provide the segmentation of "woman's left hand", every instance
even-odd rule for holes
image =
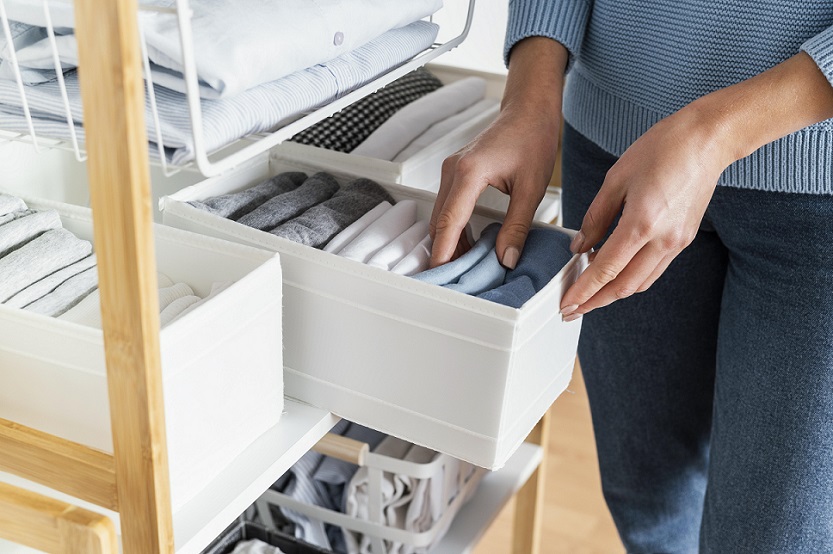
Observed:
[[[577,253],[587,252],[603,238],[617,215],[622,214],[619,223],[587,269],[565,295],[561,305],[565,321],[648,289],[666,269],[671,262],[694,238],[722,171],[731,163],[714,131],[707,126],[692,105],[659,122],[632,144],[608,172],[602,187],[587,211],[580,230],[570,248]]]

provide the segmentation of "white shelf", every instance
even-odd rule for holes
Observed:
[[[528,480],[543,459],[543,451],[541,447],[530,443],[523,443],[503,469],[488,474],[484,477],[476,494],[459,512],[447,534],[440,543],[430,554],[470,554],[487,530],[496,519],[503,508]]]
[[[220,476],[210,483],[194,498],[173,516],[175,541],[177,554],[197,554],[207,546],[275,481],[338,422],[339,418],[326,411],[286,398],[285,411],[279,425],[256,441],[231,465]],[[118,514],[38,484],[7,473],[0,472],[0,481],[74,504],[109,516],[119,530]],[[0,541],[0,554],[22,554],[36,551],[4,541]]]

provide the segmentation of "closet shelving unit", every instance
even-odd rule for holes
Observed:
[[[332,413],[287,399],[286,410],[279,426],[256,441],[219,477],[174,515],[171,510],[161,380],[156,272],[152,233],[152,208],[144,108],[145,96],[136,0],[75,0],[75,17],[83,93],[87,162],[102,303],[102,316],[114,450],[112,455],[0,418],[0,526],[0,537],[34,548],[71,553],[116,552],[114,519],[120,529],[122,551],[128,554],[199,553],[305,452],[316,446],[338,420]],[[548,419],[545,415],[504,470],[489,475],[472,501],[461,511],[436,553],[453,554],[469,552],[501,509],[513,496],[517,499],[512,550],[516,554],[537,554],[543,496],[543,460],[547,451]],[[320,110],[314,112],[216,163],[197,155],[197,164],[206,175],[222,171],[245,158],[263,151],[460,43],[469,29],[475,3],[471,0],[466,27],[461,35]],[[185,76],[196,86],[192,63]],[[176,0],[180,10],[187,10],[187,0]],[[182,43],[190,38],[186,27]]]

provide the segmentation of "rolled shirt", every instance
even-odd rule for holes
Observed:
[[[41,279],[16,294],[3,303],[8,307],[17,308],[22,308],[44,297],[53,291],[68,279],[80,273],[96,266],[96,256],[93,254]]]
[[[430,235],[424,237],[420,243],[391,269],[392,273],[408,276],[412,276],[426,271],[429,267],[433,242]]]
[[[332,197],[339,189],[338,182],[331,175],[322,172],[314,175],[305,180],[302,185],[295,189],[272,198],[236,221],[240,223],[264,231],[268,231],[303,213],[308,209]]]
[[[236,220],[252,211],[265,202],[276,196],[292,191],[302,184],[306,178],[306,174],[298,172],[286,172],[275,176],[259,184],[240,191],[198,201],[190,201],[190,205],[222,217]]]
[[[326,252],[337,254],[340,250],[354,239],[372,223],[382,216],[386,211],[392,207],[391,203],[387,201],[383,201],[329,241],[323,249]]]
[[[60,228],[62,224],[59,216],[55,210],[49,210],[32,213],[24,217],[20,217],[0,226],[0,258],[23,245],[47,231]]]
[[[416,248],[419,244],[429,233],[429,220],[422,220],[415,223],[395,239],[378,251],[368,260],[367,264],[382,269],[389,271],[394,267],[411,252]]]
[[[384,247],[392,242],[416,222],[417,214],[417,203],[413,200],[405,200],[396,204],[378,219],[370,225],[352,241],[341,250],[338,255],[346,258],[365,263],[375,254]]]
[[[25,310],[56,318],[76,305],[87,296],[98,288],[98,273],[96,267],[92,267],[73,276],[66,280],[50,293],[25,307]]]

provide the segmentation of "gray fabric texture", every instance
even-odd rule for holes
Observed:
[[[47,232],[17,249],[0,259],[0,302],[4,302],[17,293],[41,279],[90,255],[92,251],[91,243],[80,239],[65,229],[54,229]]]
[[[301,186],[291,191],[272,198],[244,216],[238,219],[239,223],[264,231],[268,231],[303,213],[307,210],[331,198],[339,189],[338,182],[331,175],[322,172],[309,177]]]
[[[93,254],[81,260],[49,275],[27,287],[7,300],[4,304],[9,307],[16,308],[22,308],[48,295],[66,281],[78,274],[96,266],[96,256]]]
[[[211,198],[201,201],[190,201],[190,205],[222,217],[236,220],[252,211],[263,203],[274,197],[293,190],[302,184],[306,178],[306,174],[298,172],[286,172],[278,175],[259,184],[241,191]]]
[[[61,221],[56,211],[52,210],[36,212],[24,217],[19,218],[0,226],[0,259],[11,251],[20,247],[49,230],[61,228]]]
[[[27,210],[27,207],[24,201],[16,197],[9,195],[0,193],[0,216],[4,216],[17,211]]]
[[[13,212],[0,216],[0,226],[20,218],[25,217],[32,214],[37,212],[34,210],[26,209],[22,210]]]
[[[92,267],[66,280],[53,291],[40,299],[26,306],[25,310],[53,317],[60,316],[98,288],[98,275],[97,268]]]
[[[358,179],[346,185],[328,200],[308,210],[296,218],[270,231],[277,236],[316,248],[322,247],[341,231],[350,225],[381,202],[387,201],[393,204],[395,200],[380,186],[369,179]]]

